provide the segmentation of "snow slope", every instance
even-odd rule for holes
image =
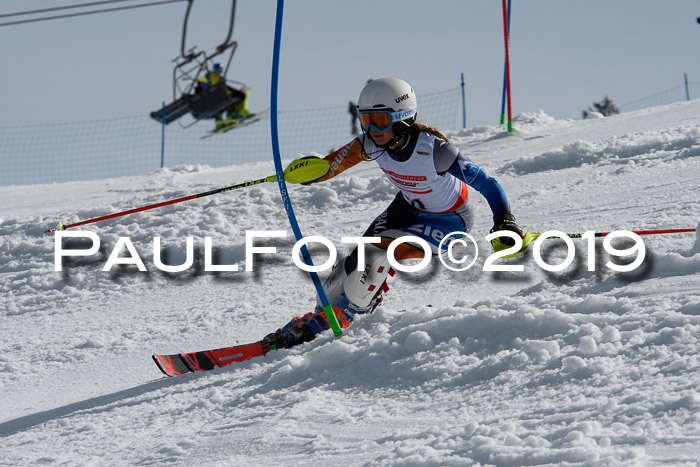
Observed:
[[[596,271],[588,272],[586,242],[576,239],[575,263],[561,273],[547,273],[536,265],[531,250],[507,263],[524,265],[524,272],[483,272],[491,219],[485,200],[478,199],[474,232],[481,251],[475,265],[466,272],[451,272],[434,260],[425,272],[395,277],[384,303],[374,314],[358,319],[340,340],[326,335],[306,345],[207,373],[164,379],[150,359],[151,354],[198,350],[256,341],[294,317],[314,308],[314,286],[291,260],[292,237],[275,183],[196,200],[84,227],[100,235],[101,253],[74,261],[64,273],[54,272],[54,237],[42,233],[60,220],[69,223],[274,174],[271,162],[216,169],[200,166],[175,167],[140,177],[40,186],[0,187],[0,464],[5,465],[265,465],[664,465],[697,466],[700,453],[700,238],[694,233],[643,237],[648,259],[633,273],[616,273],[604,265],[611,258],[597,241]],[[541,111],[517,117],[512,135],[490,125],[448,134],[457,146],[503,184],[520,224],[529,231],[559,230],[573,232],[697,227],[700,217],[700,100],[583,122],[554,120]],[[325,235],[347,253],[339,238],[360,234],[394,197],[394,190],[371,162],[323,185],[289,188],[305,235]],[[205,237],[212,237],[219,264],[244,264],[246,230],[287,230],[287,238],[263,242],[279,251],[257,257],[254,272],[207,273],[195,267],[171,276],[155,269],[152,238],[162,237],[171,265],[185,260],[185,237],[191,236],[201,257]],[[134,265],[101,271],[119,237],[130,237],[149,271],[140,273]],[[562,241],[550,240],[542,250],[552,265],[567,254]],[[323,248],[313,249],[316,264],[326,260]]]

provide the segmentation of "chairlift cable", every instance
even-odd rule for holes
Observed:
[[[100,13],[113,12],[123,10],[160,5],[185,1],[187,0],[162,0],[155,2],[104,9],[59,15],[23,20],[0,23],[0,27],[14,25],[65,18],[81,16]],[[17,13],[10,15],[26,14],[24,13]],[[124,0],[109,0],[112,1],[126,1]],[[85,6],[83,5],[76,5],[73,7]],[[100,3],[107,3],[107,0],[104,1]],[[9,14],[2,16],[9,16]]]
[[[15,16],[29,15],[34,14],[45,13],[53,11],[63,10],[68,9],[102,5],[102,4],[115,3],[127,1],[135,1],[133,0],[105,0],[101,1],[79,4],[64,6],[48,8],[27,11],[17,12],[5,14],[0,14],[0,18]]]

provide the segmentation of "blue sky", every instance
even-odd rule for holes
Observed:
[[[344,106],[356,98],[367,79],[394,75],[410,82],[419,95],[458,86],[461,72],[467,80],[467,127],[499,122],[504,57],[501,2],[497,0],[357,0],[345,2],[322,0],[286,0],[279,91],[281,110]],[[541,110],[557,118],[581,118],[581,111],[607,95],[619,106],[683,83],[684,71],[692,82],[700,82],[700,62],[697,58],[700,45],[700,2],[688,0],[643,2],[628,0],[589,0],[582,2],[555,0],[512,0],[511,39],[511,69],[513,114]],[[0,28],[3,64],[0,80],[3,101],[0,125],[66,122],[146,114],[172,98],[172,60],[179,52],[186,1],[167,5]],[[239,0],[233,37],[240,43],[228,76],[253,86],[250,107],[254,111],[268,106],[276,2],[272,0]],[[194,2],[187,35],[187,45],[210,51],[226,36],[231,0],[198,0]],[[32,0],[0,3],[0,14],[79,3],[88,1]],[[0,18],[1,23],[19,18]]]

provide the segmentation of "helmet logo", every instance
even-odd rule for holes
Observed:
[[[414,110],[410,108],[410,110],[399,112],[392,114],[396,116],[396,120],[403,120],[407,118],[408,118],[414,114]]]
[[[405,95],[400,96],[397,98],[395,98],[395,102],[398,103],[399,103],[409,98],[409,95],[407,94],[403,94]]]

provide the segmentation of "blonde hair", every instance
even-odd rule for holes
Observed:
[[[424,131],[446,141],[446,142],[450,142],[447,136],[439,130],[426,124],[420,123],[415,123],[411,126],[419,131]]]

